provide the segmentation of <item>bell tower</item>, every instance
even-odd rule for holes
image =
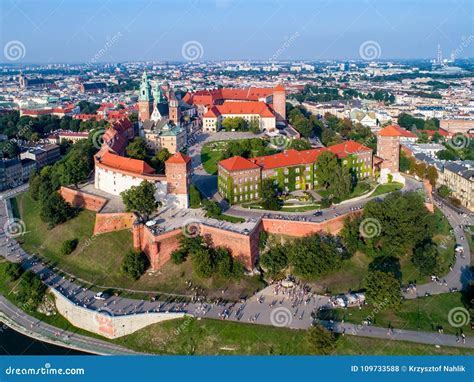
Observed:
[[[180,122],[179,106],[179,102],[173,90],[170,91],[170,96],[168,101],[169,105],[169,119],[177,126]]]
[[[139,121],[142,122],[146,120],[149,120],[151,115],[153,111],[153,97],[150,83],[148,79],[146,71],[143,72],[143,73],[139,91],[139,98],[138,102],[139,108]]]

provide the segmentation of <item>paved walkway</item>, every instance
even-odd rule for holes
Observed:
[[[452,335],[408,330],[404,330],[394,329],[390,332],[385,328],[369,326],[364,326],[347,323],[343,323],[339,322],[333,323],[327,321],[323,321],[322,324],[328,328],[333,330],[337,333],[344,333],[350,335],[383,339],[390,341],[396,340],[399,341],[406,341],[433,345],[466,348],[474,349],[474,336],[466,336],[465,343],[457,342],[456,336]]]

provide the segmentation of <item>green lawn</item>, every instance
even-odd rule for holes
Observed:
[[[437,331],[437,326],[440,325],[444,327],[444,333],[449,334],[454,334],[461,328],[466,335],[473,335],[469,323],[460,328],[452,327],[448,320],[449,313],[452,309],[464,306],[461,293],[446,293],[448,294],[435,295],[416,299],[404,300],[399,311],[395,311],[391,309],[382,310],[378,312],[370,305],[365,306],[361,309],[355,308],[330,310],[320,312],[320,318],[325,319],[343,320],[357,324],[360,324],[369,317],[373,317],[372,321],[375,326],[388,327],[389,323],[396,329],[405,329],[425,331]]]
[[[379,185],[376,189],[371,195],[371,197],[379,196],[380,195],[391,192],[399,190],[403,188],[403,184],[396,182],[392,182],[394,183],[383,184]]]
[[[356,186],[348,198],[349,199],[350,199],[361,196],[364,194],[368,193],[372,188],[371,184],[366,181],[360,181],[362,182],[358,182]]]
[[[132,236],[129,230],[113,232],[96,236],[92,236],[95,219],[95,213],[84,210],[75,218],[50,230],[39,218],[39,205],[26,193],[17,197],[21,215],[26,225],[26,233],[22,236],[20,241],[24,249],[31,253],[35,253],[64,272],[85,281],[85,285],[91,284],[100,289],[131,289],[155,295],[163,294],[192,295],[185,282],[190,279],[195,286],[201,286],[209,296],[221,296],[222,289],[227,288],[226,296],[231,299],[237,299],[242,295],[248,295],[262,288],[264,284],[257,276],[249,277],[245,276],[239,281],[230,281],[216,277],[209,279],[200,279],[193,273],[191,260],[179,265],[169,262],[158,272],[152,274],[146,273],[137,281],[131,280],[121,273],[120,266],[126,253],[132,249]],[[65,256],[60,254],[60,248],[63,241],[72,238],[79,239],[78,247],[72,254]],[[238,220],[240,219],[224,215],[226,219]],[[140,293],[132,297],[142,298],[144,294]]]
[[[225,149],[228,141],[212,141],[214,142],[209,142],[204,145],[201,150],[201,160],[204,169],[208,174],[215,175],[217,174],[218,163],[221,159],[221,154]],[[265,150],[265,155],[270,155],[278,152],[279,151],[266,147]],[[240,140],[231,140],[234,142],[239,142],[251,139],[242,139]],[[257,156],[257,151],[251,153],[252,156]]]
[[[313,354],[305,337],[306,331],[240,323],[207,319],[198,320],[187,317],[182,319],[170,321],[152,325],[113,342],[143,352],[161,354],[213,355],[302,355]],[[433,346],[403,342],[350,336],[346,335],[337,339],[336,348],[333,354],[344,355],[383,355],[474,354],[474,350],[443,347],[438,349]]]
[[[316,210],[320,208],[320,204],[310,204],[312,205],[298,206],[286,206],[284,205],[281,210],[281,211],[286,212],[305,212],[313,210]]]
[[[218,149],[219,146],[213,146],[212,143],[207,143],[202,147],[201,154],[201,161],[204,169],[208,174],[215,175],[217,174],[217,165],[221,158],[221,154],[222,150]]]

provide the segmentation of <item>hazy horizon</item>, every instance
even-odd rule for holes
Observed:
[[[204,62],[229,61],[280,61],[425,60],[436,58],[437,46],[441,46],[443,57],[461,59],[474,57],[473,2],[465,0],[448,1],[380,0],[320,0],[316,1],[262,0],[252,1],[240,0],[142,0],[134,1],[88,0],[77,2],[54,0],[40,0],[18,1],[6,0],[1,3],[2,24],[0,31],[3,52],[2,63],[25,64],[54,64],[109,63],[154,61],[171,62],[196,61]]]

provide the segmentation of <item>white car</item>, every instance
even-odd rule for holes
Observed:
[[[94,295],[94,299],[99,300],[105,300],[109,297],[104,293],[102,292],[98,292],[98,293]]]

